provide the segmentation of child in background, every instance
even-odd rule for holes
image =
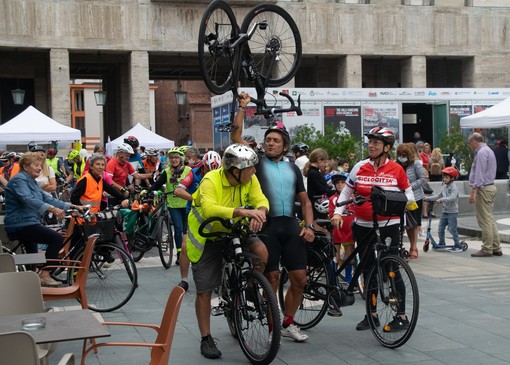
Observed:
[[[341,227],[333,229],[333,242],[336,249],[337,261],[341,263],[341,256],[340,258],[341,249],[340,244],[344,250],[344,257],[347,258],[354,250],[354,243],[351,226],[355,215],[347,213],[348,214],[342,217],[342,223]],[[337,192],[329,198],[329,217],[332,218],[338,198],[341,192],[345,186],[348,175],[346,172],[343,172],[332,175],[331,181]],[[350,284],[352,277],[352,264],[345,267],[345,278],[348,284]],[[349,208],[348,206],[344,212],[348,212]]]
[[[445,240],[445,230],[447,225],[449,231],[452,235],[454,242],[454,247],[450,248],[450,252],[462,252],[462,248],[460,244],[457,226],[458,204],[459,197],[459,193],[455,183],[455,181],[458,177],[459,173],[455,168],[450,166],[445,168],[442,170],[443,178],[443,185],[440,193],[434,196],[429,197],[424,201],[429,202],[436,201],[443,204],[442,213],[439,223],[438,230],[439,241],[437,245],[442,246],[446,245]]]

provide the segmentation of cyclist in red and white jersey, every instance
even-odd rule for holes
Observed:
[[[352,194],[356,192],[360,196],[369,198],[373,186],[378,186],[388,190],[404,190],[409,203],[414,202],[414,195],[406,173],[400,165],[390,159],[389,154],[395,142],[395,135],[388,127],[375,127],[364,135],[369,139],[368,148],[369,157],[357,163],[350,172],[346,187],[342,191],[338,201],[341,202],[349,199]],[[373,244],[376,238],[374,234],[370,240],[363,240],[373,227],[372,214],[372,203],[368,201],[355,207],[355,219],[352,229],[357,244]],[[390,251],[397,253],[399,242],[399,232],[400,216],[391,217],[377,216],[379,224],[382,242],[386,242],[387,237],[391,238]],[[403,330],[409,322],[403,313],[401,316],[397,315],[392,322],[388,323],[388,328],[392,331]],[[331,220],[334,227],[342,226],[342,214],[345,206],[336,208]],[[356,330],[364,330],[369,329],[368,319],[366,317],[357,325]],[[370,261],[366,267],[365,277],[369,276],[368,271],[374,265]],[[374,256],[370,255],[371,259],[374,260]]]

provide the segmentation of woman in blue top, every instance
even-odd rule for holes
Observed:
[[[63,202],[45,193],[35,180],[41,172],[44,158],[39,153],[27,151],[19,161],[20,172],[9,181],[5,191],[6,213],[4,221],[5,230],[9,237],[18,239],[24,246],[28,253],[37,253],[37,243],[43,243],[48,245],[46,252],[46,259],[57,259],[64,239],[61,234],[41,224],[41,219],[46,212],[50,212],[58,219],[64,219],[64,210],[74,208],[83,211],[83,207]],[[51,278],[49,270],[42,268],[39,273],[42,286],[57,286],[62,283]]]

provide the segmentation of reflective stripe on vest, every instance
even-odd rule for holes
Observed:
[[[187,235],[187,242],[191,243],[192,247],[187,245],[188,256],[192,262],[197,262],[200,258],[203,252],[207,238],[203,237],[198,234],[198,228],[205,220],[198,211],[196,207],[192,207],[192,208],[188,217],[188,220],[196,219],[199,225],[195,224],[189,225]],[[204,227],[206,231],[210,231],[212,228],[212,224],[208,224]],[[193,251],[194,247],[197,251]]]

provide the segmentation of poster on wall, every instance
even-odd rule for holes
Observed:
[[[213,108],[213,145],[215,151],[223,151],[230,143],[230,133],[222,131],[222,127],[230,123],[230,112],[231,104],[227,104]]]
[[[323,107],[324,113],[324,129],[328,126],[332,126],[336,129],[338,134],[342,136],[345,135],[352,135],[361,138],[362,134],[361,119],[361,102],[325,102]]]
[[[472,114],[472,101],[451,101],[449,109],[449,122],[450,128],[454,127],[455,128],[460,127],[460,119],[463,117],[468,116]],[[470,128],[465,128],[461,131],[466,137],[474,131]]]
[[[306,125],[315,128],[315,130],[319,131],[323,134],[323,125],[321,109],[323,103],[319,101],[308,101],[304,102],[301,102],[301,109],[303,114],[299,117],[296,112],[289,112],[283,114],[283,122],[290,135],[292,141],[293,141],[299,129]],[[282,106],[284,108],[289,108],[291,103],[283,103]]]
[[[254,137],[256,142],[260,145],[263,141],[265,132],[274,119],[279,119],[280,121],[282,117],[278,114],[271,118],[266,118],[262,115],[256,115],[256,107],[250,105],[254,104],[250,104],[246,109],[245,115],[244,126],[242,135],[244,136],[249,135]]]
[[[363,134],[368,133],[373,128],[377,126],[390,128],[395,134],[396,140],[400,141],[400,133],[399,106],[398,102],[370,102],[372,101],[362,103],[363,132]]]

